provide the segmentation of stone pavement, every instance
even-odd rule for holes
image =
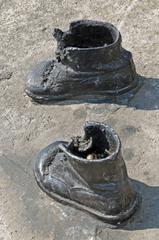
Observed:
[[[75,0],[29,0],[0,0],[0,240],[32,240],[114,240],[151,240],[158,240],[159,230],[159,147],[159,52],[159,0],[116,0],[83,0],[79,1]],[[108,229],[107,225],[81,212],[55,202],[39,189],[34,179],[32,168],[34,163],[35,156],[39,150],[56,139],[68,139],[75,133],[82,133],[82,126],[86,120],[93,120],[102,121],[111,125],[118,133],[121,139],[123,154],[128,170],[129,176],[135,180],[134,182],[143,197],[142,207],[123,229],[114,230]],[[38,62],[47,58],[52,58],[57,43],[52,39],[52,28],[57,27],[67,29],[69,22],[80,18],[101,20],[111,22],[119,28],[123,37],[123,46],[132,52],[138,73],[143,76],[144,84],[135,97],[126,105],[80,103],[82,104],[67,104],[41,105],[35,104],[24,94],[24,81],[30,67]]]

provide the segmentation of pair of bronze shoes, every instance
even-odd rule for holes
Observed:
[[[133,214],[137,207],[140,201],[140,197],[132,188],[121,153],[121,144],[119,138],[112,128],[104,124],[96,122],[87,122],[84,128],[85,134],[83,138],[79,137],[75,137],[69,142],[59,141],[51,144],[40,152],[35,163],[35,177],[40,187],[53,198],[88,212],[105,221],[112,223],[122,222]],[[131,96],[136,92],[140,85],[136,72],[131,53],[121,47],[121,34],[112,24],[100,22],[84,20],[71,23],[68,31],[64,32],[55,28],[54,35],[57,41],[56,59],[42,62],[29,74],[26,86],[26,93],[35,100],[39,102],[65,100],[80,100],[84,99],[97,101],[101,99],[108,100],[122,94]]]

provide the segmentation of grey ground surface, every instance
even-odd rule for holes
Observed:
[[[159,240],[159,230],[159,138],[159,0],[119,0],[115,1],[109,0],[62,0],[0,0],[0,240],[16,240],[20,239],[27,240],[42,240],[46,239],[51,240],[140,240],[144,239],[151,240]],[[111,230],[103,223],[81,212],[55,202],[40,190],[35,181],[32,170],[35,157],[38,151],[56,139],[69,139],[73,134],[82,133],[82,126],[86,120],[93,120],[102,121],[111,125],[118,133],[122,141],[122,149],[130,177],[136,180],[136,184],[143,197],[142,208],[129,222],[122,230]],[[52,37],[52,29],[56,27],[67,28],[70,21],[82,18],[101,20],[113,23],[120,29],[123,37],[123,46],[132,52],[138,73],[144,77],[144,85],[128,105],[98,104],[91,104],[85,103],[81,104],[41,105],[34,104],[24,93],[24,80],[31,66],[42,60],[53,57],[56,44]]]

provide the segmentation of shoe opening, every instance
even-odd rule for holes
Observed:
[[[83,21],[72,22],[70,26],[70,30],[69,31],[63,32],[60,30],[55,29],[54,34],[55,37],[62,48],[72,47],[81,48],[93,48],[105,46],[109,45],[115,42],[117,38],[117,33],[115,29],[109,24],[105,24],[100,22],[85,20],[81,20]]]
[[[73,33],[71,33],[65,36],[64,40],[66,48],[67,47],[71,47],[86,48],[91,48],[98,47],[111,44],[113,43],[113,37],[109,29],[103,26],[91,26],[83,25],[81,26],[76,28]]]
[[[106,135],[99,126],[93,125],[89,125],[85,127],[85,133],[84,137],[76,136],[78,137],[73,137],[71,142],[70,142],[68,146],[68,150],[73,154],[77,156],[88,160],[92,160],[105,158],[109,156],[111,154],[110,149],[109,141],[107,139]]]

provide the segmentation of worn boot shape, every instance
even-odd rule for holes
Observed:
[[[124,94],[131,96],[135,93],[140,85],[136,72],[131,53],[121,47],[121,33],[111,24],[102,22],[86,20],[79,21],[71,22],[69,31],[63,32],[59,29],[54,29],[54,36],[57,41],[56,59],[48,61],[45,61],[36,66],[29,75],[26,84],[26,93],[36,101],[42,102],[51,100],[56,101],[61,100],[84,99],[97,101],[103,99],[114,99],[114,96]]]
[[[86,122],[84,129],[85,133],[84,137],[76,137],[72,138],[71,142],[58,141],[51,144],[40,152],[37,158],[35,166],[35,176],[39,185],[48,195],[61,202],[66,203],[90,213],[103,220],[110,223],[119,223],[128,218],[134,213],[140,201],[139,195],[132,188],[130,179],[128,178],[126,167],[121,154],[121,144],[117,135],[111,127],[97,122]]]

